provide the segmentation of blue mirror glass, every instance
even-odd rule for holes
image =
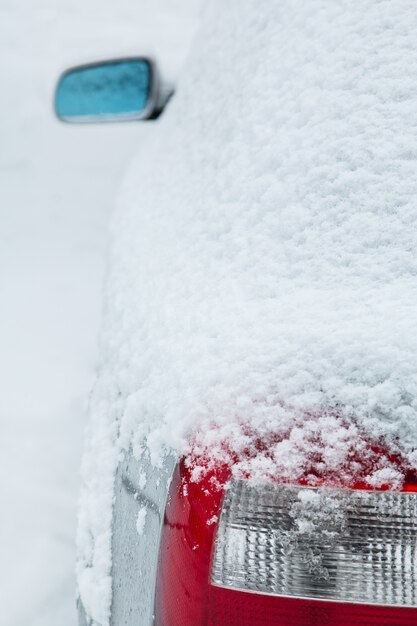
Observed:
[[[71,69],[62,75],[57,87],[55,101],[55,110],[58,117],[62,120],[76,122],[113,121],[145,118],[150,116],[152,105],[152,68],[150,62],[145,59],[130,59],[113,61],[83,66]]]

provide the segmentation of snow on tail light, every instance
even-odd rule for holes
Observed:
[[[174,473],[167,505],[161,541],[155,608],[155,626],[361,626],[417,626],[417,497],[415,481],[403,484],[403,491],[353,489],[286,484],[273,481],[267,484],[252,484],[251,479],[233,478],[229,466],[221,465],[197,478],[182,460]]]

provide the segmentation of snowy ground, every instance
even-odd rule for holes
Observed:
[[[160,59],[165,74],[173,77],[181,64],[198,17],[199,0],[122,0],[115,5],[108,0],[61,0],[59,6],[51,0],[19,3],[3,0],[0,6],[0,374],[0,488],[1,506],[0,529],[0,624],[6,626],[65,626],[75,623],[73,563],[78,475],[87,396],[93,379],[105,254],[107,221],[121,176],[147,129],[140,125],[84,128],[68,127],[53,121],[51,102],[55,76],[69,64],[101,57],[151,51]]]

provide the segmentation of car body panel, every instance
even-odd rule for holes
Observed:
[[[151,626],[153,622],[153,608],[160,536],[170,481],[176,458],[173,454],[166,455],[162,467],[156,468],[151,465],[149,452],[145,449],[137,459],[130,453],[125,455],[124,460],[119,464],[116,477],[112,548],[113,559],[112,568],[112,578],[113,582],[111,620],[112,626]],[[144,521],[143,528],[138,528],[138,514]]]

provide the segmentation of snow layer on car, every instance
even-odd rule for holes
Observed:
[[[367,438],[387,437],[393,447],[399,439],[411,463],[417,438],[417,315],[417,227],[417,14],[413,0],[320,1],[220,0],[208,7],[205,24],[172,104],[131,170],[113,225],[114,233],[102,347],[102,365],[92,403],[92,434],[86,456],[79,545],[81,591],[91,614],[105,625],[110,604],[110,534],[113,473],[120,449],[138,448],[146,437],[156,464],[167,446],[189,453],[190,435],[202,451],[224,455],[223,440],[235,452],[253,446],[253,433],[280,436],[273,455],[250,458],[252,473],[260,478],[275,463],[281,474],[290,478],[320,454],[321,468],[333,474],[354,472],[349,464],[357,449],[365,451]],[[399,476],[387,457],[370,466],[369,484],[398,483]],[[107,590],[99,605],[87,598],[93,583]]]

